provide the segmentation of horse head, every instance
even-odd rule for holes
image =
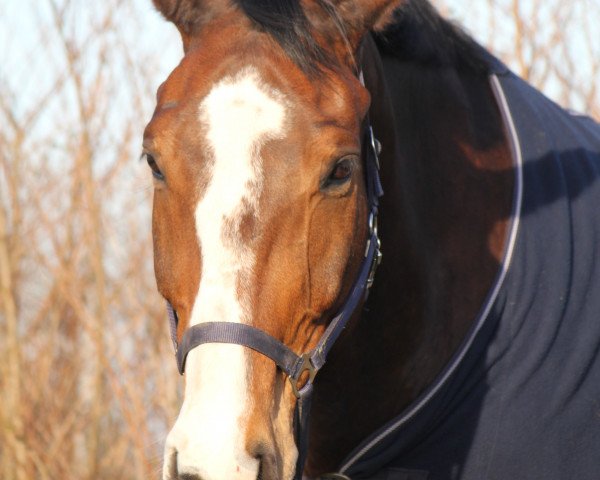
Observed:
[[[359,79],[355,60],[362,36],[385,19],[396,1],[262,1],[154,0],[158,9],[181,33],[185,57],[158,90],[156,110],[144,133],[144,151],[154,179],[153,228],[155,272],[158,288],[177,316],[176,342],[180,344],[190,328],[213,321],[253,326],[297,354],[313,349],[350,292],[363,262],[369,234],[367,191],[364,178],[364,135],[370,96]],[[293,479],[299,452],[294,435],[295,392],[308,380],[303,375],[291,382],[271,358],[241,344],[219,342],[202,344],[186,353],[184,403],[166,442],[164,479]]]

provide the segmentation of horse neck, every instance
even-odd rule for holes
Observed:
[[[362,314],[343,335],[317,381],[311,419],[311,446],[308,465],[309,474],[334,469],[361,440],[405,409],[433,381],[456,350],[476,316],[494,279],[502,253],[512,199],[511,159],[499,114],[486,77],[457,72],[449,67],[430,67],[379,55],[373,42],[369,41],[365,49],[363,68],[366,82],[372,96],[371,123],[383,146],[381,175],[385,192],[381,205],[379,222],[384,258],[368,301]]]

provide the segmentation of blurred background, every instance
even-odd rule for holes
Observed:
[[[143,127],[153,112],[155,90],[179,60],[182,52],[176,28],[160,19],[149,0],[0,0],[0,479],[158,479],[164,438],[178,411],[182,382],[176,370],[163,302],[155,291],[150,226],[152,183],[148,168],[139,160]],[[600,0],[434,0],[434,4],[447,16],[457,21],[521,75],[561,104],[600,118]]]

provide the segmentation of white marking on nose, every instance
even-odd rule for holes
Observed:
[[[207,132],[206,137],[212,163],[211,179],[196,209],[195,221],[202,254],[202,275],[190,322],[191,326],[210,321],[249,322],[249,306],[238,293],[240,276],[250,273],[255,263],[255,253],[240,239],[239,224],[243,215],[257,215],[263,178],[260,148],[268,139],[280,136],[284,125],[285,109],[280,95],[263,84],[254,70],[246,69],[236,76],[226,78],[215,85],[200,105],[200,120]],[[259,467],[257,459],[251,457],[245,450],[245,418],[250,406],[247,381],[248,374],[244,347],[236,345],[210,344],[198,347],[190,352],[186,361],[186,382],[184,403],[176,423],[167,440],[167,451],[177,450],[177,462],[180,472],[198,473],[203,480],[256,479]]]

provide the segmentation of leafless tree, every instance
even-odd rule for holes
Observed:
[[[56,478],[66,479],[131,478],[155,478],[162,447],[159,443],[177,407],[178,380],[169,350],[163,307],[156,296],[152,269],[149,224],[150,184],[146,170],[137,162],[142,127],[150,115],[154,90],[158,82],[154,52],[138,48],[131,30],[142,4],[134,1],[111,0],[98,5],[72,0],[49,0],[27,4],[35,27],[30,45],[20,45],[22,60],[0,78],[0,201],[0,350],[6,360],[0,364],[1,427],[0,432],[0,477],[7,479]],[[36,69],[44,73],[26,100],[21,96]]]

